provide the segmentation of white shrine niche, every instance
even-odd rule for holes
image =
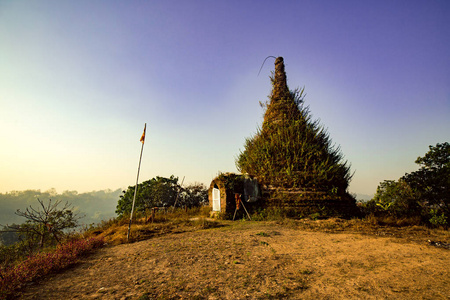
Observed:
[[[220,212],[220,192],[219,188],[215,185],[212,192],[213,198],[213,211],[215,211]]]

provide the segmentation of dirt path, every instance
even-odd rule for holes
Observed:
[[[20,299],[276,299],[282,298],[295,299],[450,299],[450,251],[395,238],[380,237],[349,233],[329,233],[305,231],[272,224],[242,222],[238,225],[197,231],[166,235],[135,243],[104,248],[73,267],[33,285],[22,291]]]

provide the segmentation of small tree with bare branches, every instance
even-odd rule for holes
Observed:
[[[27,221],[19,226],[14,228],[14,230],[23,236],[31,244],[42,248],[46,245],[51,244],[60,243],[61,238],[64,234],[64,230],[74,228],[78,226],[79,216],[73,212],[73,207],[67,202],[60,208],[61,201],[54,201],[53,203],[51,199],[46,204],[38,198],[37,200],[41,206],[37,209],[36,209],[31,206],[24,211],[18,209],[15,214],[27,219]]]

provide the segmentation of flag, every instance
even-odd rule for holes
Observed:
[[[140,143],[141,141],[143,145],[145,141],[146,126],[146,124],[145,124],[143,133],[140,139]]]

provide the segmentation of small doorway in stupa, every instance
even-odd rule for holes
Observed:
[[[220,211],[221,204],[220,201],[220,190],[216,184],[215,184],[212,192],[213,204],[213,211],[221,212]]]

